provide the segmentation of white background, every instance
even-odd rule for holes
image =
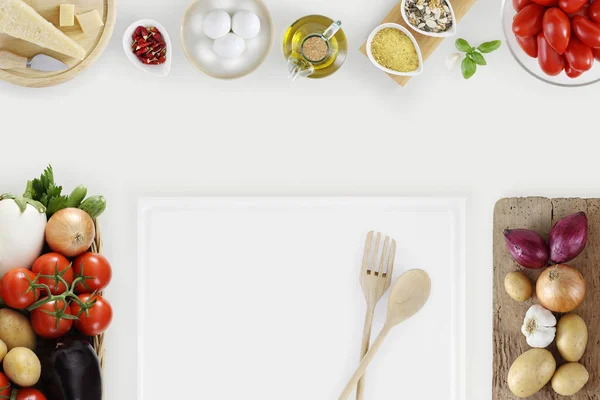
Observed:
[[[446,71],[444,57],[454,50],[452,40],[446,41],[426,64],[426,72],[403,89],[374,68],[356,49],[395,4],[395,0],[267,0],[279,33],[275,47],[267,63],[251,76],[232,82],[217,81],[201,75],[187,62],[178,43],[177,31],[189,0],[120,0],[118,21],[114,36],[103,58],[76,80],[54,88],[33,91],[0,83],[0,180],[3,190],[20,191],[27,179],[39,174],[47,162],[53,162],[59,181],[69,188],[84,181],[93,193],[104,193],[110,205],[102,219],[107,253],[116,268],[115,280],[109,294],[117,306],[114,327],[109,333],[108,374],[110,399],[134,399],[136,299],[136,204],[140,195],[329,195],[466,196],[468,200],[468,400],[491,399],[492,303],[492,209],[497,198],[513,195],[600,196],[600,168],[597,158],[596,120],[600,106],[598,87],[564,89],[542,84],[521,70],[505,48],[489,56],[489,66],[483,68],[469,81],[463,81],[458,70]],[[288,82],[280,45],[285,26],[308,13],[321,13],[342,20],[352,48],[346,63],[337,74],[323,81]],[[121,47],[121,34],[132,21],[145,17],[157,19],[168,28],[174,41],[174,63],[171,77],[161,80],[140,72],[126,58]],[[460,23],[459,35],[474,43],[502,38],[499,1],[480,0]]]

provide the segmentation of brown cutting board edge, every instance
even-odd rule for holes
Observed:
[[[104,51],[113,33],[116,20],[116,0],[24,0],[46,19],[85,48],[88,57],[81,61],[37,46],[33,44],[4,34],[0,34],[0,49],[11,51],[21,56],[30,57],[40,53],[46,54],[59,59],[69,66],[69,70],[48,73],[25,69],[13,70],[0,70],[0,79],[16,85],[28,87],[48,87],[63,83],[74,78],[94,63]],[[73,27],[59,27],[59,6],[63,3],[75,4],[75,14],[81,14],[96,9],[100,12],[105,25],[94,37],[85,37],[76,21]]]
[[[423,35],[415,31],[407,24],[405,22],[401,14],[400,6],[400,1],[398,3],[381,23],[397,23],[409,29],[413,34],[420,47],[424,62],[428,59],[431,54],[435,51],[445,38],[439,38]],[[447,0],[450,1],[458,24],[471,7],[475,4],[476,0]],[[407,77],[387,74],[400,85],[405,86],[412,77]],[[366,46],[366,40],[359,50],[367,57]],[[450,39],[455,40],[452,36]]]
[[[586,352],[580,362],[586,367],[590,374],[589,382],[581,391],[569,399],[580,400],[600,399],[600,320],[600,199],[526,197],[528,198],[506,198],[498,201],[494,209],[493,254],[494,265],[493,300],[494,325],[493,330],[493,400],[519,399],[510,392],[506,380],[510,366],[515,359],[529,348],[520,330],[526,310],[537,301],[533,298],[524,303],[518,303],[510,298],[504,289],[504,277],[511,271],[522,270],[534,281],[541,271],[527,270],[518,266],[511,257],[505,245],[503,231],[508,228],[526,228],[535,230],[547,239],[552,225],[561,218],[574,212],[583,211],[587,214],[589,226],[588,244],[582,254],[568,264],[580,270],[586,279],[587,291],[584,301],[574,312],[581,316],[588,326],[589,336]],[[527,399],[535,400],[564,399],[557,395],[548,384],[539,392]],[[553,344],[549,348],[555,356],[558,367],[564,363]]]

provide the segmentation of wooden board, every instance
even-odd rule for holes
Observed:
[[[527,198],[509,198],[500,200],[496,205],[494,212],[493,252],[494,266],[493,301],[494,319],[493,346],[494,355],[493,368],[493,400],[519,399],[510,392],[506,382],[508,371],[513,361],[529,348],[520,330],[526,310],[537,301],[533,298],[524,303],[517,303],[506,294],[503,283],[507,273],[521,269],[534,281],[541,272],[520,268],[511,257],[506,248],[503,231],[508,228],[525,228],[535,230],[547,239],[552,225],[561,218],[578,211],[583,211],[587,214],[589,223],[589,234],[587,246],[583,253],[568,264],[580,270],[586,279],[587,293],[583,303],[573,312],[578,314],[588,323],[589,337],[586,353],[580,362],[587,368],[590,374],[590,380],[583,390],[571,398],[577,400],[600,400],[600,312],[600,258],[600,199],[559,198],[555,199],[536,197]],[[532,400],[564,399],[555,393],[549,384],[538,393],[528,398]],[[554,353],[559,367],[564,362],[553,343],[548,349]]]
[[[435,51],[445,38],[439,38],[423,35],[413,30],[404,20],[401,14],[400,2],[394,7],[386,18],[381,23],[397,23],[409,29],[414,36],[420,47],[424,62],[428,59],[431,54]],[[476,0],[452,0],[451,3],[458,24],[470,8],[474,5]],[[405,86],[412,77],[406,76],[400,76],[388,74],[395,81],[402,86]],[[366,40],[359,50],[367,57],[366,46]],[[451,41],[457,37],[450,37]]]
[[[71,67],[67,70],[49,73],[24,69],[16,70],[0,70],[0,79],[4,80],[17,85],[31,87],[45,87],[57,85],[73,78],[91,65],[103,52],[113,33],[116,17],[116,0],[71,0],[67,3],[75,3],[75,14],[81,14],[95,9],[99,11],[105,24],[94,37],[85,37],[76,21],[74,27],[59,27],[59,4],[68,2],[62,0],[24,0],[46,19],[80,44],[87,52],[87,57],[83,60],[78,60],[40,47],[33,44],[4,34],[0,34],[0,50],[7,50],[22,56],[31,57],[37,54],[43,53],[59,59]]]

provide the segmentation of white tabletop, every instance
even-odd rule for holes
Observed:
[[[443,60],[455,47],[448,39],[427,62],[425,73],[402,88],[374,68],[357,49],[373,27],[394,7],[395,0],[267,0],[280,34],[274,49],[266,64],[251,76],[232,82],[217,81],[201,75],[186,60],[177,39],[179,24],[189,0],[120,0],[117,28],[107,50],[97,63],[75,80],[55,88],[31,90],[0,83],[0,108],[1,112],[0,191],[20,191],[26,180],[38,175],[48,161],[54,165],[59,182],[70,188],[83,182],[95,193],[105,194],[110,204],[102,219],[107,254],[117,268],[109,294],[116,308],[114,327],[109,333],[108,374],[108,399],[135,399],[136,388],[131,385],[136,363],[136,199],[142,195],[328,195],[465,196],[468,200],[468,271],[467,286],[468,400],[491,399],[492,307],[492,209],[497,198],[515,195],[600,196],[600,167],[597,160],[595,119],[600,109],[598,86],[568,90],[543,84],[522,71],[505,48],[488,56],[489,66],[483,68],[469,81],[463,81],[459,69],[448,73]],[[317,12],[342,20],[352,48],[345,66],[334,76],[321,81],[288,82],[280,44],[284,28],[298,17]],[[145,17],[157,19],[168,28],[175,42],[172,76],[162,80],[142,73],[128,62],[121,47],[121,34],[132,21]],[[499,1],[481,0],[472,9],[459,26],[459,35],[475,43],[502,38]]]

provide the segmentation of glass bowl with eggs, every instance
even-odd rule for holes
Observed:
[[[264,3],[260,0],[198,0],[191,5],[186,12],[181,27],[181,42],[186,56],[194,67],[209,76],[220,79],[234,79],[242,77],[256,70],[264,61],[271,52],[274,42],[274,25],[270,14]]]

